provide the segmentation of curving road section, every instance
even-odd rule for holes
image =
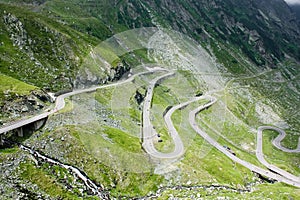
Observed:
[[[279,143],[281,151],[283,147],[280,145],[280,141],[285,137],[285,132],[282,130],[276,127],[268,126],[262,126],[258,128],[257,137],[257,145],[256,156],[261,163],[269,169],[281,175],[297,182],[300,182],[300,178],[292,174],[288,173],[288,172],[277,167],[271,164],[270,164],[265,160],[263,152],[263,138],[262,134],[264,130],[274,130],[280,133],[280,134],[277,138],[273,140],[273,145],[274,143],[274,141],[278,143]],[[294,149],[296,150],[290,150],[291,151],[294,153],[298,153],[300,152],[299,149]],[[288,150],[290,149],[283,148],[286,150]]]
[[[150,114],[150,110],[153,96],[153,91],[158,81],[161,81],[166,78],[174,75],[174,72],[168,72],[168,73],[156,78],[151,81],[147,89],[147,92],[144,100],[143,109],[142,121],[143,121],[142,125],[143,141],[142,145],[145,151],[150,155],[157,158],[175,158],[180,156],[183,155],[184,151],[184,147],[180,137],[179,136],[176,130],[171,121],[171,116],[172,114],[168,114],[169,112],[166,114],[165,118],[167,126],[169,130],[169,133],[173,140],[175,145],[175,148],[173,152],[169,153],[164,153],[157,151],[157,150],[154,145],[154,138],[158,135],[153,126],[151,122]],[[174,113],[176,109],[171,109]],[[184,105],[180,106],[183,107]]]
[[[272,130],[278,132],[279,134],[272,142],[272,143],[274,146],[282,151],[289,153],[300,153],[300,136],[299,139],[298,145],[296,149],[289,149],[281,145],[281,141],[286,137],[286,135],[285,131],[281,130],[280,128],[269,126],[262,126],[260,127],[259,127],[258,131],[262,132],[264,130]]]
[[[0,135],[2,135],[10,131],[24,126],[40,120],[45,118],[52,114],[53,114],[62,109],[65,107],[65,103],[64,99],[71,96],[83,93],[92,92],[96,91],[98,89],[104,88],[121,85],[122,84],[130,82],[137,76],[152,73],[158,71],[163,71],[164,69],[159,67],[156,67],[152,68],[148,68],[147,67],[148,71],[138,73],[123,81],[118,82],[106,85],[98,86],[85,89],[81,89],[77,90],[64,94],[61,95],[56,98],[55,106],[51,111],[43,113],[27,119],[23,119],[12,123],[6,126],[0,128]]]
[[[173,151],[169,153],[164,153],[160,152],[155,148],[154,143],[154,139],[157,135],[157,133],[151,124],[150,119],[149,105],[151,107],[151,103],[146,101],[144,105],[144,110],[147,111],[143,113],[143,147],[147,153],[154,157],[164,159],[168,159],[177,158],[183,155],[184,153],[184,146],[182,141],[172,121],[171,117],[175,111],[181,108],[183,108],[192,103],[198,101],[205,98],[201,97],[196,97],[198,98],[193,98],[189,101],[179,104],[171,108],[164,116],[164,120],[168,130],[169,134],[173,140],[175,147]]]
[[[153,68],[147,68],[148,71],[136,74],[125,80],[107,85],[99,86],[86,89],[82,89],[61,95],[56,98],[55,106],[52,110],[28,119],[21,120],[7,126],[0,128],[0,135],[23,126],[45,118],[54,113],[64,108],[65,104],[64,98],[83,93],[92,92],[96,91],[97,89],[111,87],[120,85],[132,81],[136,76],[155,72],[156,71],[166,71],[167,73],[152,80],[147,89],[147,93],[144,100],[142,120],[143,147],[147,153],[154,157],[161,158],[178,158],[184,154],[184,147],[179,135],[174,126],[171,119],[172,114],[177,110],[202,99],[209,99],[209,102],[195,109],[189,113],[189,121],[193,129],[209,143],[228,157],[235,162],[247,168],[252,171],[275,180],[298,187],[300,187],[300,179],[297,177],[275,166],[269,164],[264,158],[262,148],[262,134],[263,130],[270,129],[278,132],[279,136],[273,140],[274,146],[286,152],[293,153],[300,153],[300,141],[297,149],[292,150],[281,146],[281,142],[285,136],[285,132],[278,128],[269,126],[263,126],[258,128],[257,141],[257,149],[256,154],[259,161],[272,171],[261,168],[239,158],[233,154],[198,127],[195,119],[197,114],[213,105],[217,100],[215,97],[208,95],[201,96],[180,104],[173,107],[165,114],[164,119],[170,135],[174,141],[175,147],[173,152],[167,153],[158,152],[154,146],[154,139],[157,135],[157,134],[151,123],[150,115],[150,111],[154,88],[157,83],[162,80],[175,74],[174,72],[158,67]]]
[[[249,169],[252,171],[270,178],[284,183],[298,187],[300,187],[300,180],[290,179],[292,177],[286,177],[285,175],[287,174],[280,175],[276,173],[261,168],[248,162],[241,159],[234,155],[230,152],[224,147],[212,138],[209,135],[199,128],[196,122],[196,115],[198,114],[205,109],[213,105],[217,100],[215,97],[209,96],[204,96],[210,99],[210,102],[206,104],[201,106],[190,112],[189,117],[189,121],[194,130],[209,143],[228,157],[235,162],[240,164]]]

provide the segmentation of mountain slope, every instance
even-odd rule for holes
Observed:
[[[227,0],[155,0],[151,1],[131,0],[0,0],[0,102],[1,109],[0,120],[9,121],[51,109],[50,99],[45,92],[56,92],[61,93],[124,79],[153,67],[159,66],[175,72],[174,76],[162,80],[153,87],[149,120],[153,131],[153,145],[161,153],[171,153],[175,146],[162,117],[175,105],[189,101],[196,96],[210,94],[219,100],[215,104],[199,113],[196,120],[198,126],[233,155],[266,170],[256,157],[257,127],[264,125],[278,126],[288,134],[281,143],[285,148],[296,149],[299,141],[300,119],[299,107],[300,85],[300,29],[295,16],[283,0],[253,0],[249,1]],[[189,122],[189,111],[207,103],[210,99],[204,99],[175,111],[172,116],[172,121],[184,145],[185,153],[179,160],[152,158],[142,148],[143,104],[149,85],[153,84],[152,80],[163,75],[162,71],[136,76],[132,81],[103,88],[91,93],[75,95],[67,99],[65,108],[49,117],[44,127],[38,131],[25,133],[25,138],[11,136],[8,140],[17,141],[58,162],[73,166],[113,198],[132,199],[204,198],[211,199],[227,198],[248,199],[296,199],[300,198],[300,190],[254,173],[247,168],[234,162],[209,144],[193,130]],[[54,165],[39,157],[34,153],[30,154],[12,143],[0,148],[0,192],[5,199],[98,199],[78,177],[59,165]],[[267,161],[296,176],[300,175],[298,154],[286,153],[274,147],[271,142],[279,133],[268,130],[263,133],[263,151]]]
[[[86,55],[89,50],[87,45],[93,45],[98,40],[103,40],[118,32],[134,28],[156,26],[171,27],[194,38],[204,45],[213,42],[219,42],[225,45],[229,42],[234,48],[238,48],[257,65],[274,67],[287,56],[293,57],[298,61],[300,57],[299,48],[300,38],[299,26],[285,1],[259,1],[243,2],[232,0],[219,1],[215,0],[211,1],[175,1],[161,0],[150,2],[143,2],[135,0],[117,1],[57,1],[26,1],[31,3],[28,8],[43,13],[43,17],[26,11],[21,12],[17,11],[19,15],[28,16],[32,15],[32,18],[39,18],[39,20],[31,22],[23,22],[22,26],[26,31],[39,32],[43,28],[47,27],[49,33],[34,35],[29,32],[27,40],[35,40],[35,50],[27,50],[28,66],[43,65],[34,69],[41,69],[36,73],[29,73],[28,82],[44,87],[49,82],[54,83],[51,87],[63,88],[72,86],[72,81],[74,77],[82,56]],[[37,52],[48,52],[52,53],[42,54],[41,61],[30,61],[36,58],[28,55]],[[11,37],[14,27],[9,30],[6,19],[6,25],[3,25],[3,29],[12,33],[6,33],[7,37]],[[45,77],[42,83],[35,84],[36,76],[41,72],[40,78]],[[1,71],[9,75],[7,67]],[[37,41],[46,43],[42,48]],[[48,75],[44,74],[46,67],[49,71]],[[67,38],[79,38],[71,41]],[[23,80],[27,76],[19,75]],[[6,7],[2,6],[2,14]],[[7,18],[9,13],[1,17]],[[21,43],[27,41],[13,41]],[[33,37],[45,37],[38,39]],[[211,42],[209,38],[213,38]]]

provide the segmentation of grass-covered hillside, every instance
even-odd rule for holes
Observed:
[[[224,45],[229,43],[231,48],[238,49],[256,65],[263,67],[275,67],[280,62],[289,56],[299,60],[299,27],[286,4],[272,2],[268,4],[258,1],[250,3],[236,1],[232,0],[218,1],[162,1],[143,2],[134,0],[118,1],[81,1],[77,0],[67,1],[61,0],[29,1],[15,1],[1,0],[1,44],[0,48],[1,54],[1,72],[5,74],[39,87],[54,90],[72,88],[75,81],[77,71],[83,60],[91,51],[94,46],[115,34],[127,30],[142,27],[149,27],[154,26],[171,28],[188,35],[205,46],[220,43]],[[232,54],[231,49],[223,48],[224,54]],[[231,58],[229,62],[233,65],[240,60]],[[214,52],[219,60],[224,58]],[[233,69],[232,73],[239,72]]]
[[[75,73],[79,66],[83,56],[89,51],[89,44],[97,40],[74,30],[55,21],[40,13],[33,12],[26,7],[24,8],[17,6],[1,4],[1,44],[0,48],[1,54],[1,73],[7,75],[38,87],[47,89],[51,91],[55,91],[64,88],[71,88]]]
[[[288,134],[280,143],[284,148],[297,149],[300,132],[300,59],[300,29],[295,17],[283,0],[257,0],[249,1],[227,0],[155,0],[151,1],[125,0],[0,0],[0,125],[48,111],[54,107],[48,92],[64,92],[93,86],[112,84],[98,89],[94,92],[83,93],[67,98],[65,107],[48,118],[43,128],[34,132],[24,131],[25,137],[7,136],[5,145],[0,147],[0,199],[100,199],[87,184],[95,184],[101,194],[106,194],[113,199],[300,199],[300,189],[258,174],[231,159],[211,145],[194,130],[189,120],[191,111],[211,101],[207,97],[176,110],[172,115],[171,119],[184,147],[183,156],[171,159],[152,156],[146,152],[142,139],[144,104],[148,88],[154,79],[168,73],[164,71],[143,72],[161,67],[167,70],[172,70],[174,74],[154,84],[149,117],[153,140],[152,145],[156,150],[165,154],[172,152],[176,146],[163,118],[170,109],[193,98],[211,95],[217,99],[216,103],[199,113],[194,122],[210,137],[237,157],[264,170],[269,170],[256,156],[258,126],[266,125],[279,127]],[[275,131],[265,130],[262,137],[264,158],[271,164],[299,177],[299,153],[288,153],[280,150],[272,144],[272,140],[279,134]],[[64,166],[73,166],[81,176]],[[20,144],[32,149],[27,152]],[[49,159],[41,158],[34,150]],[[131,81],[121,82],[131,77]],[[18,141],[19,145],[8,141]]]

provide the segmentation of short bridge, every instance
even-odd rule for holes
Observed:
[[[43,113],[43,114],[27,119],[22,120],[11,123],[5,126],[0,128],[0,146],[2,146],[4,142],[2,141],[6,138],[9,137],[14,134],[15,134],[19,137],[24,137],[24,130],[32,130],[34,131],[40,129],[45,123],[47,119],[49,114],[47,113]]]

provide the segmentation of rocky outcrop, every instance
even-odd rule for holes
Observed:
[[[290,5],[290,6],[292,10],[295,14],[296,18],[297,16],[298,23],[300,26],[300,4],[296,4],[294,5]]]
[[[102,67],[100,64],[99,66],[96,73],[90,72],[87,67],[79,73],[76,78],[74,85],[75,88],[81,88],[90,87],[94,85],[104,84],[108,82],[113,81],[119,80],[122,76],[130,70],[130,66],[124,61],[123,62],[119,62],[117,66],[115,67],[110,66],[108,67]]]
[[[160,1],[143,3],[148,7],[150,7],[153,15],[164,19],[166,23],[170,24],[172,28],[189,35],[194,38],[209,43],[211,38],[216,39],[213,41],[235,45],[236,48],[240,48],[254,63],[260,66],[262,65],[273,66],[284,59],[287,55],[295,58],[299,60],[300,56],[300,52],[298,44],[300,43],[300,29],[295,16],[291,11],[287,4],[282,0],[256,0],[250,1],[228,0],[219,1],[215,0],[203,0],[195,1],[193,0],[181,1],[162,0]]]
[[[3,19],[5,24],[9,30],[10,32],[10,37],[13,42],[15,46],[17,46],[21,49],[23,49],[25,46],[27,42],[26,42],[28,38],[26,30],[25,30],[22,22],[15,16],[10,13],[6,13],[6,10],[4,13]]]
[[[0,71],[4,74],[31,84],[45,89],[47,88],[52,91],[57,91],[63,88],[71,88],[75,72],[81,61],[79,55],[83,54],[82,50],[85,43],[77,42],[81,39],[69,29],[67,34],[66,29],[62,29],[59,24],[56,24],[55,21],[50,21],[45,17],[36,13],[32,13],[24,8],[21,12],[18,7],[13,7],[6,5],[1,5],[0,12],[0,25],[4,28],[0,31],[3,38],[1,45],[5,47],[0,49],[0,58],[2,62]]]
[[[4,11],[3,21],[6,26],[6,27],[10,34],[10,38],[12,41],[14,46],[18,47],[21,50],[25,52],[29,56],[32,61],[35,61],[35,64],[40,67],[42,66],[41,62],[40,62],[36,59],[32,50],[31,51],[31,47],[35,41],[30,38],[25,28],[23,23],[17,17],[11,13]]]
[[[136,90],[136,93],[134,97],[138,105],[141,105],[142,101],[143,102],[146,95],[147,90],[146,92],[145,88],[138,88],[140,89]]]
[[[32,91],[30,95],[20,95],[13,93],[11,93],[8,89],[4,94],[4,99],[2,106],[0,107],[1,111],[1,113],[0,117],[6,119],[2,121],[13,121],[13,120],[22,116],[23,117],[27,115],[33,114],[47,107],[47,103],[52,102],[51,98],[48,94],[41,91],[37,90]]]

